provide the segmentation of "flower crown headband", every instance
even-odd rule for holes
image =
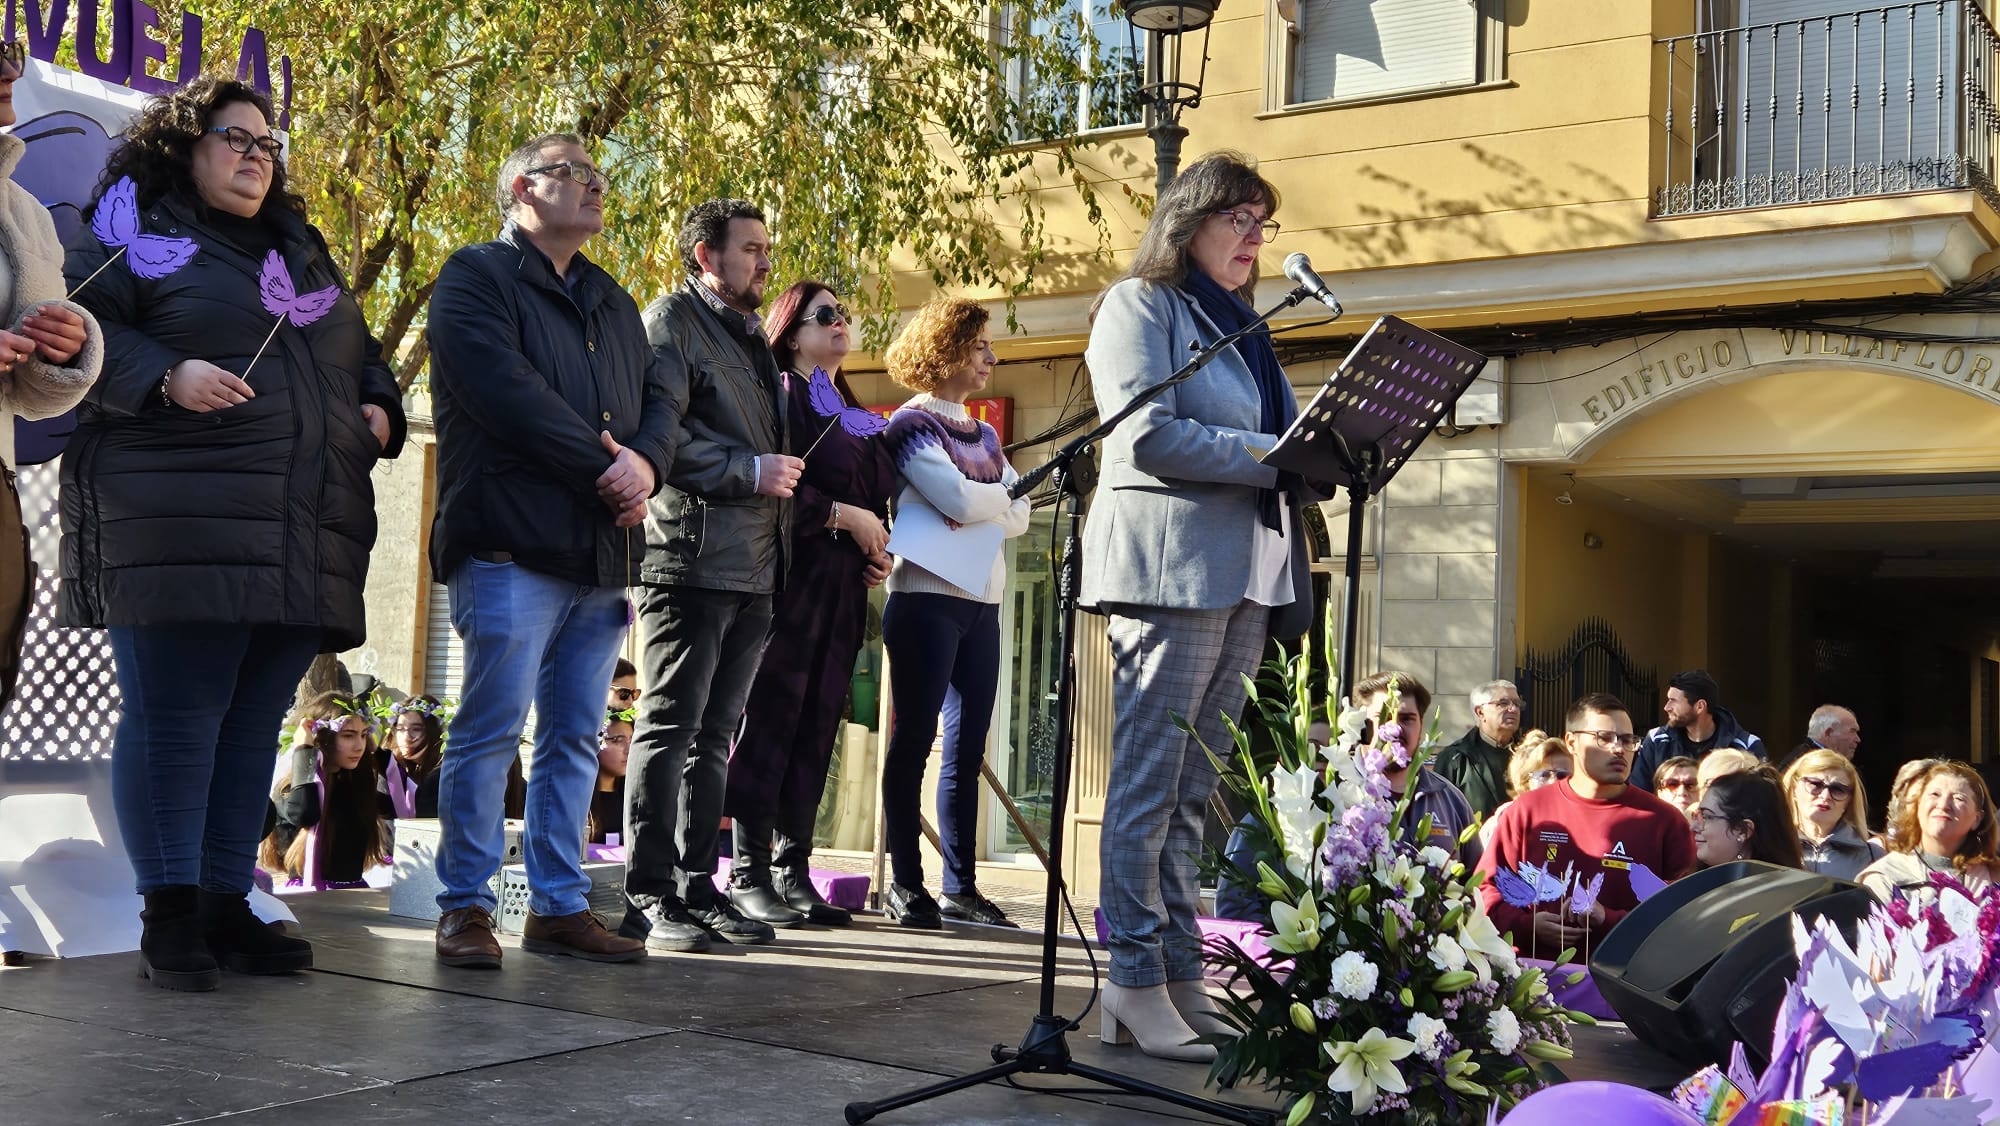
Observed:
[[[610,725],[615,722],[622,722],[629,725],[635,723],[636,715],[636,708],[627,708],[622,710],[614,709],[607,709],[605,720],[601,725],[598,733],[600,737],[608,734]]]

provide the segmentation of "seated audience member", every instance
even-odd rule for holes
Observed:
[[[1663,762],[1656,771],[1653,792],[1669,803],[1690,813],[1698,806],[1700,794],[1697,760],[1687,756],[1676,756]]]
[[[1885,821],[1882,833],[1871,839],[1889,851],[1897,851],[1896,835],[1907,803],[1912,796],[1910,791],[1930,768],[1947,760],[1933,758],[1909,760],[1899,767],[1891,786],[1891,795],[1885,813]]]
[[[1628,875],[1633,864],[1642,863],[1662,879],[1676,879],[1695,868],[1695,850],[1687,819],[1679,809],[1627,782],[1638,741],[1628,708],[1613,696],[1599,693],[1582,697],[1571,706],[1565,720],[1565,740],[1578,769],[1570,777],[1524,792],[1498,817],[1493,842],[1478,864],[1486,876],[1477,894],[1498,930],[1511,936],[1517,948],[1554,952],[1602,937],[1638,903]],[[1605,876],[1588,918],[1569,913],[1567,901],[1528,908],[1513,906],[1501,898],[1493,875],[1498,870],[1518,871],[1524,861],[1587,881]]]
[[[1508,680],[1493,680],[1474,689],[1470,699],[1477,723],[1458,740],[1439,749],[1432,763],[1433,768],[1463,793],[1474,812],[1490,820],[1498,808],[1516,792],[1510,785],[1509,770],[1519,733],[1522,703],[1516,686]]]
[[[1435,845],[1455,854],[1469,867],[1477,863],[1481,847],[1476,836],[1460,844],[1461,834],[1475,821],[1471,805],[1457,787],[1433,770],[1410,771],[1406,765],[1399,768],[1392,765],[1383,773],[1399,802],[1409,788],[1415,789],[1400,829],[1402,839],[1418,847]],[[1352,700],[1372,717],[1378,717],[1393,681],[1399,695],[1399,708],[1393,723],[1378,723],[1378,743],[1396,739],[1412,755],[1420,748],[1432,696],[1422,682],[1407,673],[1380,672],[1353,685]],[[1416,833],[1427,815],[1431,823],[1429,834],[1420,840]]]
[[[1783,789],[1791,803],[1799,835],[1804,867],[1818,874],[1854,881],[1863,869],[1883,856],[1886,850],[1868,840],[1866,826],[1866,794],[1848,757],[1832,749],[1812,749],[1796,757],[1784,774]]]
[[[1731,748],[1712,751],[1698,763],[1695,796],[1699,797],[1715,779],[1727,774],[1754,770],[1763,761],[1746,752]]]
[[[1936,896],[1929,880],[1935,872],[1948,875],[1976,894],[1992,886],[2000,869],[2000,857],[1996,857],[1996,842],[2000,842],[1992,799],[1977,770],[1961,761],[1942,761],[1924,770],[1909,788],[1894,829],[1895,842],[1888,854],[1862,871],[1858,881],[1886,902],[1899,892],[1918,907]]]
[[[593,843],[622,843],[624,839],[625,778],[635,715],[633,708],[608,712],[599,736],[598,772],[587,819],[587,839]]]
[[[1740,860],[1753,860],[1795,868],[1802,868],[1799,835],[1775,772],[1761,765],[1757,769],[1731,772],[1714,779],[1706,788],[1690,823],[1696,848],[1696,859],[1702,867],[1712,867]]]
[[[1490,847],[1493,832],[1499,816],[1519,795],[1535,788],[1569,778],[1574,770],[1574,763],[1567,744],[1562,738],[1550,735],[1537,729],[1522,736],[1507,765],[1508,798],[1482,822],[1479,835],[1482,848]]]
[[[315,887],[357,886],[368,868],[387,860],[390,799],[380,788],[369,718],[353,712],[348,699],[330,691],[307,701],[293,721],[301,736],[291,752],[291,768],[287,779],[274,796],[278,812],[276,828],[264,839],[259,862],[275,873],[283,873],[292,883]]]
[[[385,787],[397,818],[437,818],[439,767],[442,758],[444,738],[443,709],[436,697],[421,695],[391,704],[382,765]]]

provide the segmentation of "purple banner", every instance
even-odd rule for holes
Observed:
[[[95,78],[148,94],[163,94],[194,79],[202,71],[204,24],[202,16],[189,11],[181,16],[181,47],[174,74],[168,77],[166,44],[153,36],[162,23],[159,11],[147,0],[74,0],[74,25],[72,30],[72,0],[6,0],[4,38],[16,39],[25,25],[27,52],[31,57],[53,64],[66,34],[73,32],[79,70]],[[273,88],[269,49],[264,31],[246,27],[236,47],[236,75],[271,98],[278,109],[278,129],[289,129],[292,97],[292,70],[290,56],[278,57],[279,87]]]

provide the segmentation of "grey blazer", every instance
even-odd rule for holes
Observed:
[[[1104,613],[1123,607],[1214,610],[1233,607],[1245,598],[1250,578],[1252,536],[1258,521],[1257,491],[1275,484],[1277,471],[1259,462],[1252,450],[1267,451],[1278,436],[1259,432],[1260,403],[1254,377],[1233,348],[1122,422],[1105,440],[1101,478],[1085,526],[1081,605]],[[1191,357],[1190,341],[1205,346],[1223,335],[1190,297],[1174,287],[1128,278],[1108,290],[1095,318],[1085,356],[1097,409],[1105,417],[1123,407],[1138,391],[1169,376]],[[1292,604],[1272,608],[1271,634],[1286,639],[1301,635],[1311,622],[1311,600],[1306,541],[1299,515],[1303,497],[1291,496],[1290,531]]]

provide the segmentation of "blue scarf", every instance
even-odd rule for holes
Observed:
[[[1232,345],[1249,369],[1256,384],[1260,401],[1259,432],[1280,435],[1298,414],[1296,400],[1276,356],[1268,329],[1261,328]],[[1223,287],[1199,267],[1190,268],[1181,287],[1224,334],[1234,333],[1257,319],[1256,311],[1237,294]],[[1280,494],[1294,489],[1295,475],[1282,471],[1274,488],[1262,490],[1259,500],[1261,522],[1266,528],[1281,530]]]

